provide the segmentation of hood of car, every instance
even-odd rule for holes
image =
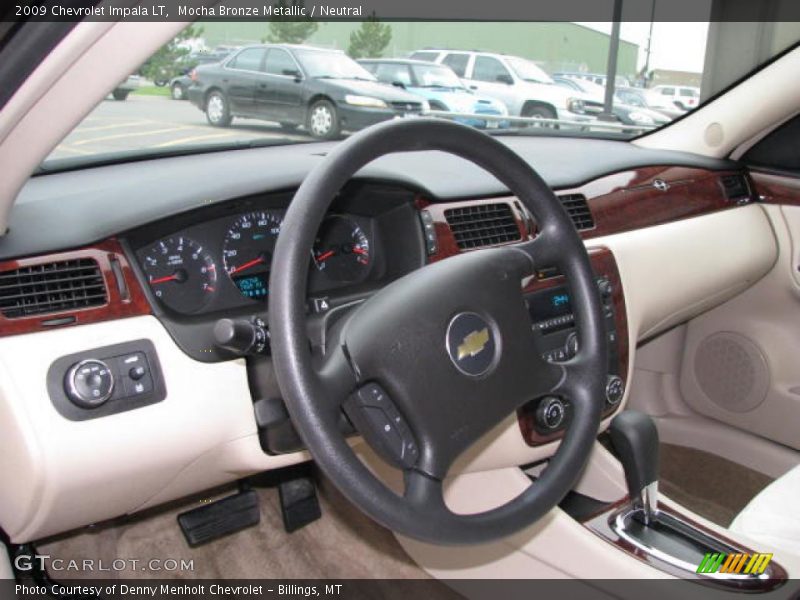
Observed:
[[[408,87],[407,91],[426,100],[438,102],[453,112],[491,112],[497,114],[503,114],[507,111],[502,103],[490,98],[473,94],[465,90],[460,90],[449,88],[436,88]]]
[[[520,89],[531,95],[535,95],[539,98],[548,100],[554,104],[565,105],[568,98],[574,98],[583,96],[581,92],[568,90],[556,84],[539,83],[530,81],[519,81]]]
[[[349,94],[360,95],[377,98],[389,102],[407,102],[420,103],[420,98],[413,94],[407,92],[394,86],[374,81],[370,81],[350,79],[333,79],[315,78],[314,80],[323,86],[337,90],[341,94]]]

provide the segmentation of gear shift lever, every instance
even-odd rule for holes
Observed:
[[[657,516],[659,449],[658,433],[652,418],[638,411],[626,410],[613,419],[610,426],[611,441],[619,456],[624,469],[629,492],[634,508],[640,510],[645,525],[649,525]]]

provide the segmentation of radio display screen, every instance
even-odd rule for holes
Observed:
[[[572,312],[570,295],[566,286],[560,286],[548,290],[537,292],[528,297],[529,308],[532,319],[536,322],[569,314]]]

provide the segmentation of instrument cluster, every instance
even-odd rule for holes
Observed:
[[[192,315],[249,305],[267,305],[269,300],[269,279],[271,271],[281,267],[274,264],[272,258],[285,210],[271,208],[260,210],[251,210],[210,220],[162,237],[136,250],[137,257],[152,294],[162,305],[179,314]],[[373,222],[372,218],[346,213],[332,213],[325,218],[317,236],[310,260],[309,294],[357,286],[376,276]]]

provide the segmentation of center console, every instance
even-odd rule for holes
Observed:
[[[525,290],[525,298],[531,320],[531,325],[537,350],[546,361],[561,362],[571,359],[578,350],[578,339],[569,291],[564,277],[544,271]],[[628,332],[624,298],[618,270],[612,253],[606,249],[595,249],[589,253],[602,303],[609,355],[603,417],[610,416],[618,407],[623,398],[627,382],[628,360]],[[546,396],[534,399],[518,411],[518,418],[522,435],[529,446],[537,446],[561,438],[571,422],[571,406],[568,398],[557,396]]]

